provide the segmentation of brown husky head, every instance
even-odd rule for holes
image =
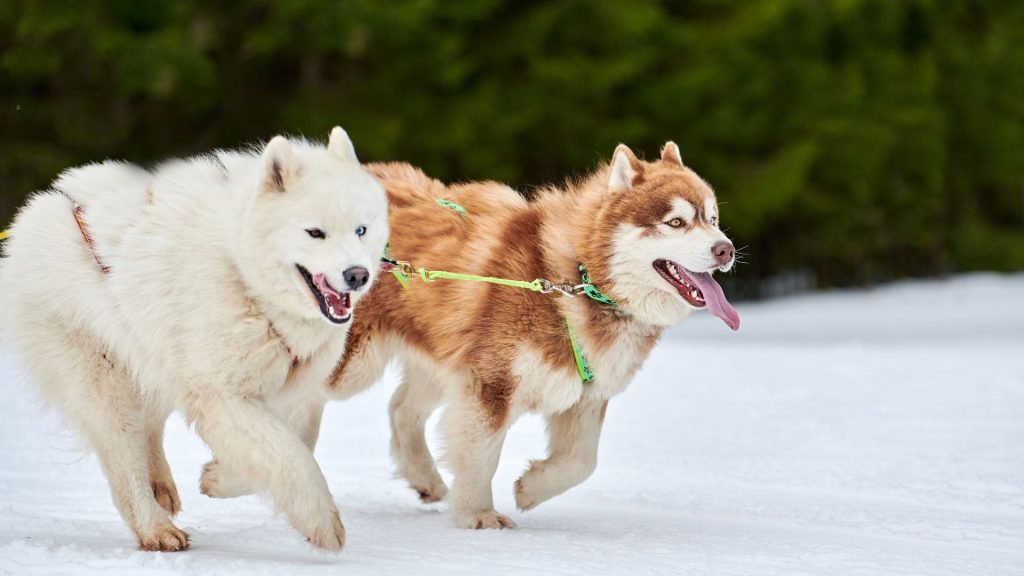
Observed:
[[[666,326],[679,322],[693,310],[706,308],[734,330],[739,328],[739,317],[712,276],[716,270],[727,271],[735,264],[734,246],[720,229],[715,194],[708,184],[682,162],[678,147],[672,142],[667,142],[657,162],[640,161],[626,145],[619,145],[608,168],[601,175],[607,174],[607,190],[603,190],[601,205],[594,215],[595,221],[588,245],[596,250],[601,274],[610,292],[622,300],[621,305],[629,312],[652,325]]]

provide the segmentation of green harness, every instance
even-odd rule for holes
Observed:
[[[461,206],[454,202],[444,199],[439,198],[434,201],[439,205],[450,209],[462,216],[465,216],[466,212],[465,208]]]
[[[574,358],[581,381],[585,383],[589,383],[594,379],[594,375],[576,337],[574,328],[567,314],[566,321],[567,329],[573,351]],[[616,302],[598,289],[591,281],[589,273],[582,262],[577,264],[581,275],[581,286],[584,294],[590,298],[604,304],[612,306],[617,306]]]
[[[439,279],[450,280],[482,282],[505,286],[527,289],[539,293],[559,293],[569,296],[583,294],[596,301],[606,305],[617,306],[616,302],[597,288],[592,282],[588,271],[583,263],[577,264],[582,283],[574,285],[568,282],[557,284],[541,278],[529,281],[466,274],[422,268],[414,268],[410,262],[391,259],[389,243],[382,258],[384,264],[391,267],[391,272],[404,290],[408,288],[411,277],[418,276],[424,283]],[[566,327],[578,374],[583,383],[588,383],[594,380],[593,372],[579,342],[569,316],[565,315]],[[466,212],[464,208],[448,200],[436,199],[439,205],[450,209],[464,217]]]

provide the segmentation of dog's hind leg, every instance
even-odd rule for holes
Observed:
[[[572,406],[566,411],[548,416],[549,454],[545,460],[533,461],[529,469],[515,484],[515,496],[519,510],[529,510],[579,484],[591,475],[596,468],[599,437],[608,401],[592,402],[585,401]]]
[[[161,507],[173,516],[181,511],[181,501],[164,452],[163,443],[164,428],[167,414],[149,414],[147,418],[146,432],[147,438],[150,481],[154,496]]]
[[[408,482],[410,487],[418,493],[421,500],[426,503],[436,502],[444,498],[448,490],[436,467],[434,459],[429,450],[425,436],[425,425],[432,412],[441,404],[443,393],[442,385],[432,368],[410,359],[406,362],[402,382],[394,394],[389,405],[389,412],[392,435],[391,442],[391,453],[397,467],[397,473]]]
[[[26,356],[48,399],[60,406],[65,419],[79,432],[96,454],[108,480],[113,500],[122,517],[134,532],[141,548],[154,551],[176,551],[189,547],[188,535],[173,525],[168,512],[157,502],[151,480],[145,406],[138,386],[95,345],[92,337],[49,325],[38,326],[29,333],[31,353]]]

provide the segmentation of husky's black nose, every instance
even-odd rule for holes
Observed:
[[[369,271],[363,267],[355,266],[357,267],[350,267],[343,272],[343,277],[348,287],[352,290],[357,290],[366,285],[369,279]]]

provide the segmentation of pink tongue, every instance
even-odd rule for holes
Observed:
[[[324,297],[328,305],[339,313],[343,313],[346,308],[343,297],[328,284],[323,273],[318,273],[313,276],[314,283]]]
[[[721,319],[733,330],[738,330],[740,323],[739,315],[726,298],[720,286],[712,277],[711,272],[698,273],[687,271],[687,274],[700,290],[703,295],[710,313]]]

